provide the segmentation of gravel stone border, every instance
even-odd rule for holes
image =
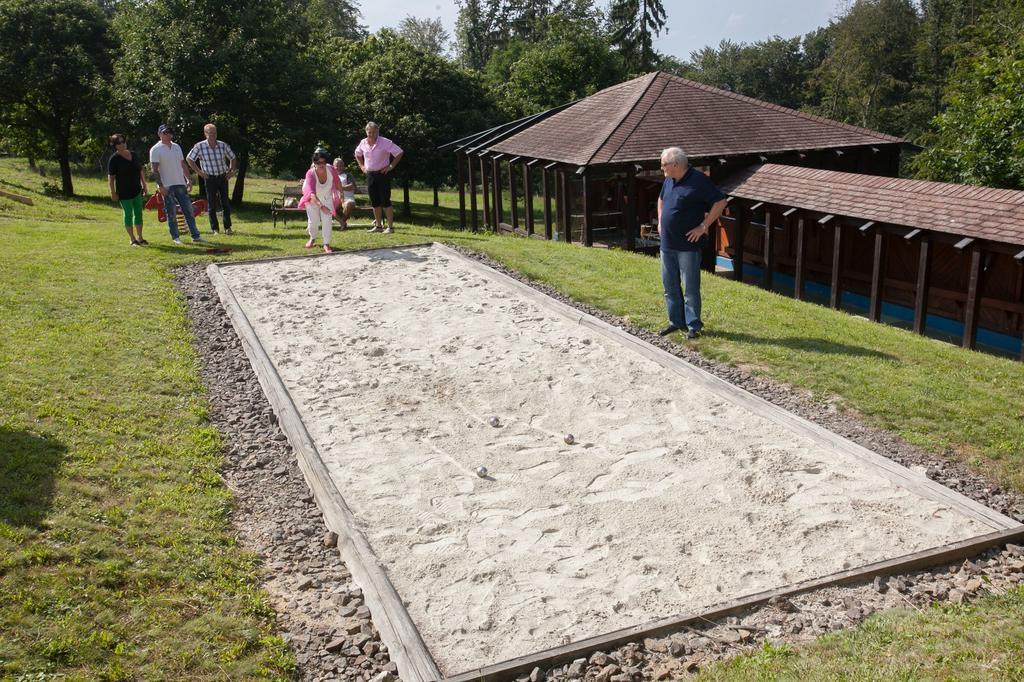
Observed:
[[[359,589],[336,551],[337,536],[330,533],[227,316],[205,272],[205,263],[176,268],[175,281],[186,303],[210,403],[211,420],[226,439],[223,479],[234,495],[233,523],[243,546],[263,558],[261,580],[277,612],[279,624],[298,661],[298,680],[397,681],[397,666],[391,662]],[[764,643],[795,643],[855,625],[877,611],[898,607],[922,608],[940,600],[959,604],[986,593],[1000,593],[1024,583],[1024,546],[1009,545],[992,549],[971,561],[850,586],[825,588],[713,622],[684,629],[668,637],[639,641],[545,670],[538,668],[518,680],[593,680],[597,682],[632,682],[673,679]],[[723,379],[899,463],[1019,521],[1024,519],[1024,496],[1002,488],[961,464],[926,452],[837,409],[833,402],[815,400],[807,393],[703,357],[695,349],[672,342],[625,319],[578,302],[479,253],[448,244],[457,251],[565,303],[616,326]]]

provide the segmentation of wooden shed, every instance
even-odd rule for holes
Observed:
[[[835,309],[844,306],[844,295],[864,301],[869,319],[906,325],[918,333],[928,332],[975,349],[980,331],[987,336],[984,347],[1024,357],[1024,192],[770,164],[747,168],[722,181],[719,186],[731,196],[729,216],[721,221],[715,252],[731,261],[734,277],[805,298],[809,282],[824,285],[817,290]]]
[[[885,175],[897,175],[902,139],[771,104],[661,72],[654,72],[606,89],[584,99],[443,145],[456,153],[460,191],[460,220],[462,225],[593,245],[617,246],[632,249],[656,249],[643,228],[655,222],[654,207],[662,179],[659,169],[660,152],[668,146],[681,146],[692,162],[718,181],[734,171],[763,161]]]
[[[656,203],[663,177],[659,169],[660,152],[668,146],[682,146],[692,163],[732,196],[730,206],[702,261],[707,270],[732,270],[736,278],[867,315],[870,319],[901,325],[973,348],[981,347],[1024,358],[1020,337],[1024,334],[1024,192],[897,179],[902,148],[910,146],[899,138],[771,104],[657,71],[603,90],[590,97],[499,126],[445,145],[456,153],[460,182],[460,218],[462,226],[599,246],[656,252]]]

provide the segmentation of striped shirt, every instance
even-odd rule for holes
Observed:
[[[194,145],[187,157],[194,161],[200,161],[203,171],[211,175],[222,175],[227,173],[230,166],[229,161],[236,158],[234,153],[230,146],[221,140],[217,140],[215,147],[211,147],[205,139]]]

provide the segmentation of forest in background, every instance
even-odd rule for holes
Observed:
[[[553,107],[656,69],[777,104],[903,137],[923,149],[909,161],[906,172],[928,179],[1024,190],[1024,4],[1017,0],[861,0],[843,3],[830,23],[802,36],[776,36],[752,43],[723,42],[691,53],[686,61],[658,53],[652,41],[666,27],[664,0],[460,0],[455,34],[449,36],[439,20],[407,16],[393,29],[367,32],[355,0],[193,0],[0,0],[0,151],[37,160],[57,160],[61,169],[60,193],[73,195],[72,164],[100,165],[110,132],[126,133],[132,147],[144,155],[162,121],[176,126],[183,149],[202,138],[201,125],[212,120],[241,158],[233,199],[242,200],[248,171],[298,175],[318,144],[348,160],[367,120],[374,120],[407,151],[398,182],[436,187],[452,183],[455,164],[435,146],[496,124]]]

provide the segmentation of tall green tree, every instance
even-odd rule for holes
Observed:
[[[111,69],[111,42],[108,19],[95,2],[84,0],[1,0],[0,5],[0,124],[15,129],[5,137],[9,141],[26,140],[28,136],[37,135],[53,150],[60,164],[62,193],[70,197],[74,191],[70,165],[70,156],[76,131],[85,131],[94,122],[103,103],[95,94],[109,76]],[[19,151],[40,152],[40,146],[34,141]]]
[[[202,136],[202,125],[211,120],[218,125],[220,137],[230,143],[240,159],[232,200],[242,201],[246,174],[252,160],[272,170],[295,165],[295,150],[319,132],[318,123],[325,117],[315,98],[319,83],[317,70],[306,49],[310,34],[300,4],[292,0],[266,0],[257,5],[244,0],[135,0],[135,6],[122,5],[115,22],[123,47],[115,66],[115,92],[119,99],[119,110],[138,134],[155,141],[155,128],[163,119],[178,127],[179,141],[185,149]]]
[[[529,44],[543,41],[545,36],[545,18],[556,14],[570,20],[582,23],[604,22],[604,11],[594,6],[594,0],[456,0],[460,8],[456,24],[455,38],[457,57],[462,65],[477,71],[483,70],[495,52],[515,42]]]
[[[360,42],[343,47],[336,67],[338,75],[337,89],[347,94],[343,103],[360,122],[350,133],[348,139],[337,141],[352,150],[363,135],[363,124],[370,119],[380,124],[382,135],[395,141],[404,151],[403,160],[396,170],[396,180],[405,190],[405,211],[409,212],[408,191],[414,180],[435,188],[451,182],[454,171],[452,154],[437,152],[437,146],[493,124],[495,117],[479,76],[445,59],[418,49],[391,30],[384,29]]]
[[[998,0],[920,0],[921,16],[921,29],[918,42],[919,76],[918,82],[930,104],[929,114],[934,117],[943,109],[941,94],[942,89],[950,75],[955,55],[971,29],[985,11],[995,5]]]
[[[492,63],[504,55],[515,52],[515,59],[510,60],[507,74],[501,83],[492,86],[505,117],[521,117],[588,96],[599,90],[620,82],[626,78],[626,69],[622,57],[611,48],[606,38],[591,20],[573,20],[556,13],[547,17],[542,23],[543,39],[536,43],[514,42],[492,57]],[[488,77],[493,78],[491,66],[489,62]]]
[[[913,160],[913,165],[918,177],[943,181],[1017,189],[1024,189],[1024,95],[1024,6],[1016,0],[1001,0],[991,7],[968,33],[970,39],[958,48],[956,61],[943,92],[943,98],[949,105],[933,121],[933,131],[919,140],[927,148]]]
[[[803,95],[808,75],[807,62],[801,48],[801,39],[797,37],[786,39],[776,36],[766,40],[748,44],[723,40],[717,48],[707,47],[691,53],[689,63],[682,68],[680,75],[717,87],[791,108],[799,108],[803,102]]]
[[[651,69],[658,62],[658,56],[653,47],[653,37],[659,35],[666,23],[667,17],[662,0],[612,0],[609,10],[609,22],[612,28],[611,42],[620,52],[631,70],[635,72],[643,72]]]
[[[809,109],[827,117],[898,135],[909,135],[923,128],[928,118],[924,103],[913,96],[917,76],[915,48],[919,29],[919,18],[913,0],[856,0],[845,15],[836,22],[829,53],[812,75],[810,82]]]
[[[456,0],[459,7],[455,30],[455,37],[457,57],[462,66],[477,71],[483,70],[494,51],[504,43],[504,33],[501,27],[502,8],[499,0]]]
[[[511,37],[493,51],[483,70],[484,83],[501,105],[506,117],[514,117],[551,99],[550,93],[560,93],[560,97],[568,97],[574,92],[592,90],[594,82],[605,83],[605,78],[598,76],[592,79],[589,75],[605,70],[610,62],[621,64],[623,60],[611,58],[605,16],[601,10],[593,6],[592,0],[572,0],[558,3],[553,10],[537,22],[529,37]],[[567,43],[577,43],[580,51],[575,62],[565,59],[566,51],[557,47]],[[545,61],[550,65],[560,61],[563,71],[555,74],[545,65]],[[555,49],[556,54],[542,55],[543,50]],[[538,91],[522,97],[523,93],[534,88]],[[582,84],[586,81],[591,83],[590,89]],[[520,72],[513,77],[515,68]],[[532,82],[522,82],[527,77]]]
[[[315,35],[325,29],[331,36],[352,40],[359,40],[367,35],[367,28],[360,23],[362,17],[358,5],[350,0],[308,0],[305,11],[305,15]]]

